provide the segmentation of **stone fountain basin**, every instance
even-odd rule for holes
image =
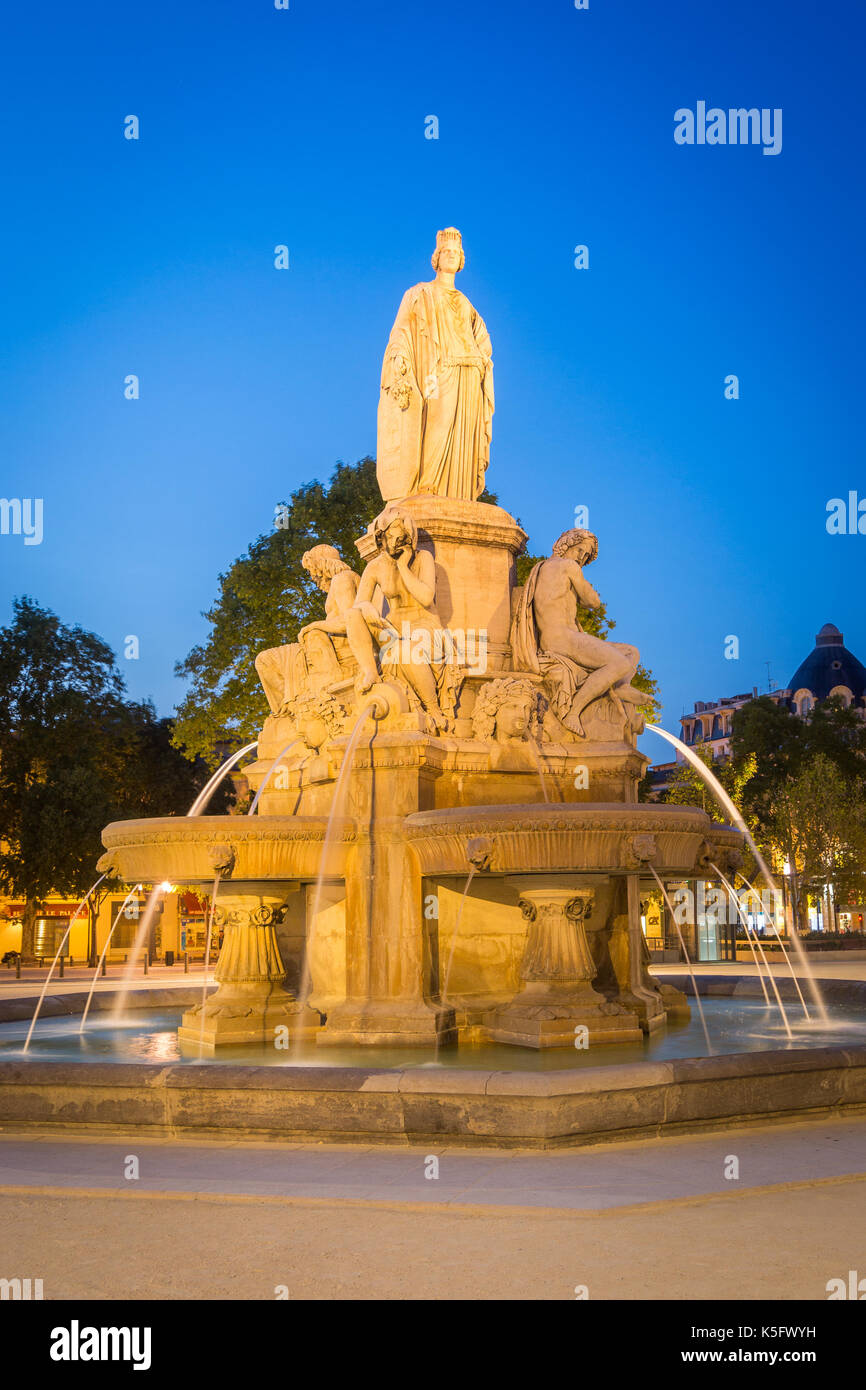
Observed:
[[[425,875],[465,875],[469,867],[469,841],[482,838],[490,842],[490,873],[586,872],[635,873],[649,862],[661,874],[692,875],[709,871],[696,862],[706,848],[716,861],[742,848],[743,838],[739,830],[718,824],[699,808],[648,804],[542,803],[454,808],[409,814],[404,821],[405,833]]]
[[[235,853],[231,872],[221,875],[234,881],[268,881],[315,880],[322,869],[327,878],[344,878],[346,857],[355,835],[355,822],[347,818],[334,821],[324,864],[323,851],[328,824],[327,817],[259,816],[231,816],[164,817],[113,822],[104,829],[102,839],[118,876],[126,882],[212,883],[218,863],[226,846]]]

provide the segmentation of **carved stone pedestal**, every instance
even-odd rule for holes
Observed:
[[[485,1020],[485,1034],[490,1040],[537,1048],[575,1046],[577,1027],[587,1028],[589,1046],[606,1042],[641,1041],[642,1032],[636,1016],[619,1004],[608,1001],[591,986],[596,970],[587,940],[585,922],[596,888],[582,885],[571,875],[521,876],[508,880],[518,888],[521,910],[530,923],[520,973],[523,987],[509,1003],[490,1013]]]
[[[185,1012],[178,1033],[179,1042],[211,1051],[220,1046],[256,1043],[284,1047],[287,1039],[314,1038],[321,1027],[322,1017],[284,988],[285,970],[277,943],[275,927],[282,919],[287,891],[274,884],[249,882],[228,884],[228,891],[220,892],[213,925],[225,931],[215,975],[219,989],[205,1001],[203,1030],[200,1004]]]
[[[436,612],[443,625],[455,633],[463,633],[469,641],[483,636],[483,653],[476,651],[476,659],[483,655],[485,671],[493,672],[505,668],[510,654],[511,595],[515,582],[515,558],[525,546],[526,534],[508,511],[492,504],[427,494],[409,496],[399,503],[400,509],[410,514],[418,528],[420,546],[433,552],[435,564]],[[375,540],[369,531],[355,543],[365,562],[375,554]]]
[[[424,994],[426,960],[421,878],[417,860],[406,845],[404,828],[405,810],[417,804],[417,789],[412,767],[402,764],[400,744],[394,764],[376,764],[374,799],[371,769],[356,771],[350,807],[360,827],[347,855],[345,870],[346,904],[345,999],[328,1008],[326,1024],[316,1040],[320,1046],[343,1044],[404,1047],[432,1047],[458,1041],[453,1009]],[[371,814],[373,801],[384,809]]]

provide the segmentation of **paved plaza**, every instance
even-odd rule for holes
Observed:
[[[104,1139],[74,1139],[45,1134],[0,1134],[0,1221],[4,1266],[44,1282],[45,1298],[270,1299],[281,1286],[292,1299],[573,1299],[582,1285],[591,1299],[825,1299],[827,1281],[863,1267],[866,1220],[866,1118],[734,1130],[557,1153],[481,1152],[456,1149],[224,1144],[144,1139],[133,1135]],[[725,1178],[736,1158],[740,1178]]]

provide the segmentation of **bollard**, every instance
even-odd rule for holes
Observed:
[[[59,978],[62,979],[64,978],[64,957],[61,955],[59,959]]]
[[[184,955],[184,973],[189,974],[189,952],[185,950]]]
[[[21,957],[19,953],[16,960],[16,978],[19,979],[21,978]]]
[[[107,961],[104,955],[101,964],[101,974],[104,979],[106,976]]]
[[[143,966],[143,972],[146,977],[148,973],[149,959],[148,952],[146,950],[144,953]]]

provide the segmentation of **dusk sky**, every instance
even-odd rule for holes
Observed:
[[[430,276],[436,229],[461,228],[467,264],[457,283],[484,316],[493,341],[496,399],[489,484],[543,554],[584,504],[601,551],[589,575],[617,622],[616,638],[636,644],[661,685],[666,728],[697,700],[736,693],[787,681],[827,621],[866,662],[865,535],[827,535],[827,501],[866,489],[863,461],[863,8],[798,0],[733,0],[723,6],[630,0],[483,4],[293,0],[284,12],[268,0],[70,5],[53,1],[8,12],[1,60],[4,175],[0,493],[44,501],[43,543],[0,535],[0,623],[20,593],[101,634],[115,649],[130,692],[169,714],[184,692],[172,668],[204,634],[219,575],[273,520],[275,506],[300,484],[374,451],[381,356],[403,291]],[[674,143],[674,111],[695,106],[782,109],[782,149]],[[124,637],[140,637],[140,660],[123,660]],[[124,117],[139,116],[140,139],[124,139]],[[740,660],[724,659],[725,637],[739,636]],[[124,399],[127,375],[140,377],[140,400]],[[289,246],[290,269],[274,269],[276,245]],[[575,245],[589,246],[589,269],[574,268]],[[724,399],[727,375],[739,376],[740,399]],[[645,752],[662,761],[670,750],[646,739]],[[424,138],[428,116],[438,117],[439,139]]]

